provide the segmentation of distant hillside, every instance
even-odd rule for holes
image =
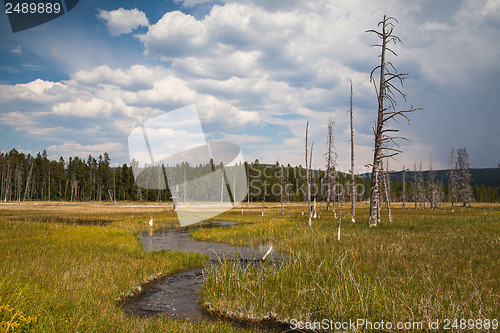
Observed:
[[[472,186],[479,186],[483,185],[494,188],[500,185],[500,168],[481,168],[479,169],[470,169],[472,177]],[[449,170],[434,170],[436,181],[445,183],[449,183]],[[390,177],[391,181],[402,181],[402,171],[399,172],[391,172]],[[407,171],[406,177],[408,182],[413,182],[414,178],[414,171]],[[429,177],[429,171],[423,171],[424,181],[427,181]],[[371,174],[370,173],[361,175],[370,178]]]

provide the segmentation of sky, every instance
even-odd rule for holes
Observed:
[[[472,168],[496,167],[500,160],[500,0],[335,1],[263,0],[178,0],[139,1],[81,0],[76,7],[59,18],[28,30],[12,33],[5,11],[0,14],[0,152],[15,148],[22,152],[34,154],[45,149],[51,158],[110,154],[113,164],[129,163],[128,136],[140,124],[165,112],[195,104],[207,139],[239,144],[245,160],[265,163],[304,164],[305,121],[309,121],[310,142],[314,142],[313,167],[324,169],[328,121],[334,120],[334,139],[339,170],[348,171],[350,163],[349,95],[351,79],[353,84],[354,128],[356,172],[362,173],[373,159],[373,128],[377,115],[377,98],[368,74],[379,62],[376,36],[365,32],[376,27],[385,14],[398,19],[394,32],[404,43],[390,46],[397,54],[389,59],[399,72],[408,74],[403,89],[407,99],[398,98],[397,109],[423,108],[409,115],[410,120],[390,123],[409,141],[399,141],[402,153],[390,162],[390,170],[410,169],[421,160],[425,170],[431,162],[434,169],[448,168],[451,148],[467,147]]]

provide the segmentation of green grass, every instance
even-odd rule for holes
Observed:
[[[375,228],[369,228],[366,222],[368,218],[366,209],[358,209],[358,223],[343,222],[341,242],[337,240],[338,221],[329,212],[314,221],[311,229],[307,223],[298,206],[283,217],[277,209],[263,217],[253,214],[239,215],[235,212],[224,214],[226,218],[238,218],[249,222],[229,230],[199,230],[193,234],[196,238],[241,244],[271,241],[289,256],[279,271],[271,265],[262,268],[244,267],[227,262],[210,268],[202,298],[204,306],[212,311],[224,313],[229,317],[254,319],[269,317],[286,322],[292,319],[313,322],[327,318],[336,321],[345,321],[365,318],[373,322],[423,322],[426,328],[429,321],[448,319],[499,319],[500,301],[500,221],[498,213],[484,215],[483,209],[467,209],[451,214],[447,211],[394,210],[394,223],[383,222]]]
[[[210,267],[200,301],[208,309],[232,318],[257,320],[271,318],[286,322],[293,318],[304,321],[319,321],[326,318],[336,321],[365,318],[373,322],[382,320],[395,322],[467,319],[498,319],[500,311],[500,216],[498,208],[489,213],[489,207],[458,209],[452,216],[449,211],[393,210],[394,223],[387,223],[386,212],[382,212],[382,222],[375,228],[368,228],[367,204],[359,204],[356,225],[349,222],[345,205],[341,242],[337,241],[337,221],[330,212],[325,212],[308,227],[306,217],[301,215],[302,205],[288,205],[283,216],[276,204],[266,204],[265,216],[260,216],[260,205],[246,209],[242,216],[239,208],[222,215],[217,219],[238,221],[235,228],[201,229],[191,232],[194,238],[238,245],[248,245],[269,242],[288,256],[279,269],[272,265],[242,267],[229,262]],[[128,204],[118,205],[77,204],[52,207],[19,204],[22,206],[1,206],[0,214],[0,306],[4,306],[4,316],[15,314],[14,322],[22,323],[23,318],[36,318],[36,322],[20,326],[39,332],[255,332],[220,321],[188,322],[173,320],[165,316],[142,318],[126,315],[116,303],[121,294],[133,293],[145,281],[204,264],[207,258],[200,255],[167,251],[150,253],[144,251],[134,233],[150,230],[146,222],[154,209],[155,229],[177,227],[175,213],[159,207],[125,208]],[[105,225],[88,225],[94,221],[105,221]]]
[[[91,220],[99,216],[87,213],[62,214],[36,211],[8,212],[4,210],[0,217],[0,305],[12,309],[16,317],[13,322],[36,316],[36,324],[30,327],[35,332],[230,332],[237,330],[229,324],[218,321],[194,323],[173,320],[164,315],[145,319],[127,315],[116,305],[121,294],[134,292],[143,282],[162,275],[169,275],[175,272],[202,265],[207,260],[203,255],[164,251],[152,253],[144,251],[137,238],[131,230],[144,230],[142,218],[148,213],[136,215],[133,219],[131,214],[117,213],[102,217],[115,222],[104,226],[76,225],[61,223],[62,215]],[[52,213],[60,223],[47,222]],[[17,332],[12,325],[5,332]],[[30,217],[20,219],[16,217]]]

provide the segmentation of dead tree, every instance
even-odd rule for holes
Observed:
[[[381,219],[382,196],[382,189],[383,183],[381,177],[382,172],[379,172],[378,176],[377,174],[378,179],[379,189],[375,197],[375,201],[376,213],[375,211],[376,218],[376,222],[377,224],[380,223]]]
[[[409,122],[407,114],[418,109],[412,107],[406,110],[400,110],[396,109],[396,96],[398,95],[406,101],[406,95],[396,85],[397,81],[402,87],[404,80],[407,76],[407,73],[398,73],[392,63],[386,59],[387,52],[397,55],[392,49],[388,47],[388,44],[401,42],[400,38],[393,34],[394,24],[399,22],[394,18],[384,16],[383,20],[378,25],[381,30],[368,30],[367,32],[373,33],[381,40],[381,44],[373,45],[381,48],[380,61],[380,65],[376,66],[370,74],[370,80],[374,85],[378,101],[378,113],[375,128],[373,129],[375,137],[374,155],[372,167],[372,179],[370,201],[370,211],[369,226],[376,226],[379,207],[376,197],[380,196],[380,190],[379,175],[381,171],[381,163],[382,159],[392,157],[401,152],[398,145],[394,140],[399,139],[408,140],[403,137],[394,135],[399,131],[397,129],[389,128],[387,123],[391,120],[397,121],[399,117],[403,117]],[[378,87],[373,75],[378,69],[380,74]],[[396,145],[397,148],[387,146],[392,143]]]
[[[333,128],[334,124],[333,120],[330,120],[328,124],[327,139],[327,151],[325,155],[326,159],[326,163],[325,178],[324,184],[326,188],[326,210],[329,210],[330,205],[334,202],[333,198],[333,194],[335,177],[335,156],[336,154],[334,146]],[[333,203],[333,210],[335,210]]]
[[[340,202],[339,213],[338,230],[338,241],[340,241],[341,237],[341,223],[342,215],[342,211],[343,197]]]
[[[310,180],[309,173],[310,175],[308,160],[308,129],[309,121],[306,122],[305,143],[305,157],[306,177],[306,198],[308,205],[309,225],[311,224],[311,218],[310,214],[311,210],[310,193]]]
[[[353,125],[353,91],[352,80],[350,80],[350,120],[351,142],[351,222],[355,223],[355,195],[356,197],[355,188],[354,164],[354,143],[353,138],[354,134]]]
[[[309,170],[308,175],[308,191],[309,211],[308,222],[309,226],[313,225],[311,220],[313,216],[313,214],[316,219],[316,201],[314,201],[314,208],[311,204],[311,185],[312,177],[311,173],[312,167],[311,169],[312,163],[312,159],[313,153],[314,141],[311,145],[308,170]]]

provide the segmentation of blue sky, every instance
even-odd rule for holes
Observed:
[[[401,143],[404,153],[390,163],[391,169],[412,168],[416,161],[428,165],[431,157],[435,168],[446,168],[451,148],[467,147],[472,167],[495,167],[500,161],[500,65],[500,0],[456,1],[365,1],[231,0],[214,2],[201,0],[153,1],[105,1],[82,0],[72,11],[48,23],[22,32],[12,33],[5,13],[0,14],[0,151],[16,148],[29,154],[45,149],[51,157],[109,153],[116,163],[128,162],[127,136],[137,125],[164,112],[195,103],[208,138],[238,143],[246,160],[303,164],[305,122],[310,121],[311,140],[315,142],[313,165],[323,167],[327,124],[329,119],[335,120],[335,139],[339,167],[346,171],[349,163],[349,79],[353,81],[357,172],[365,172],[362,167],[372,160],[373,135],[371,130],[376,118],[376,96],[368,74],[378,63],[375,37],[364,32],[375,27],[385,13],[399,19],[395,32],[405,43],[393,46],[399,57],[390,59],[400,72],[409,72],[404,89],[408,100],[397,103],[399,107],[419,106],[424,109],[411,115],[411,126],[404,122],[394,124],[409,141]]]

